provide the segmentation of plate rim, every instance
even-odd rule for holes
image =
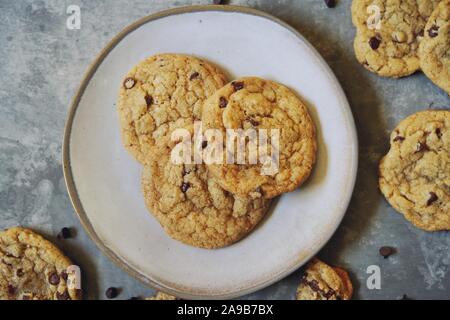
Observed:
[[[193,5],[172,8],[154,13],[141,18],[126,27],[110,40],[90,64],[83,76],[80,84],[71,102],[65,125],[62,146],[62,159],[64,179],[71,203],[81,224],[88,235],[94,243],[113,263],[133,277],[154,289],[187,299],[230,299],[257,291],[279,281],[292,273],[321,250],[324,245],[328,243],[340,225],[350,204],[356,181],[358,165],[358,138],[353,114],[348,100],[340,83],[332,70],[324,59],[308,40],[289,24],[270,14],[253,8],[233,5]],[[104,243],[97,234],[88,217],[79,198],[72,171],[70,156],[70,144],[73,121],[81,99],[90,81],[105,58],[126,36],[146,23],[162,18],[179,14],[201,12],[207,11],[233,12],[261,17],[274,22],[289,31],[305,44],[321,63],[324,71],[334,84],[340,100],[344,105],[344,115],[348,124],[350,134],[354,139],[350,149],[352,154],[350,158],[352,162],[349,166],[351,176],[347,185],[348,191],[346,197],[342,202],[342,212],[335,226],[333,226],[330,234],[319,248],[309,256],[300,256],[282,272],[275,274],[269,279],[247,287],[239,287],[235,290],[229,292],[216,294],[208,294],[188,292],[188,288],[176,289],[167,287],[133,269],[132,265],[126,262]]]

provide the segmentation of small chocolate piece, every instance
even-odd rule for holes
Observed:
[[[147,107],[151,106],[152,105],[154,101],[152,96],[148,95],[146,95],[145,98],[146,103]]]
[[[208,143],[205,139],[202,143],[202,149],[205,149],[207,147]]]
[[[190,184],[185,182],[183,182],[181,186],[181,191],[184,193],[186,193],[189,188],[190,188]]]
[[[227,106],[228,102],[226,99],[227,98],[221,97],[219,99],[219,107],[221,108],[225,108]]]
[[[336,5],[336,0],[324,0],[325,3],[328,8],[334,8]]]
[[[251,125],[255,127],[258,126],[259,126],[260,123],[254,119],[249,117],[248,116],[246,120],[251,123]]]
[[[427,206],[429,206],[434,203],[434,202],[438,200],[438,196],[433,192],[429,192],[429,199],[427,201]]]
[[[417,35],[419,37],[423,37],[424,35],[424,29],[421,29]]]
[[[439,27],[437,25],[433,25],[428,31],[428,35],[432,38],[436,37],[438,34]]]
[[[67,282],[68,278],[68,275],[66,271],[62,271],[60,276],[61,276],[62,279]]]
[[[306,283],[311,287],[312,290],[317,292],[321,291],[319,284],[316,280],[312,280]]]
[[[50,274],[48,278],[48,282],[53,285],[57,286],[60,282],[60,278],[58,274],[55,272],[54,272]]]
[[[199,77],[199,73],[197,72],[193,72],[195,73],[192,73],[189,79],[191,81]]]
[[[336,293],[333,289],[330,288],[327,292],[324,293],[324,297],[328,300],[333,296],[337,294]]]
[[[16,272],[16,276],[18,277],[22,277],[24,276],[24,272],[23,269],[19,268]]]
[[[395,253],[395,249],[391,247],[387,246],[384,246],[379,249],[379,251],[380,255],[384,257],[385,259],[389,257],[390,256]]]
[[[67,239],[71,237],[71,233],[69,228],[65,227],[64,228],[63,227],[59,233],[58,232],[57,238],[60,239]]]
[[[238,91],[244,88],[244,82],[240,81],[240,82],[233,81],[231,84],[236,92],[237,91]]]
[[[67,290],[66,291],[65,289],[63,293],[57,292],[56,294],[57,300],[70,300],[70,298],[69,294]]]
[[[395,142],[399,141],[403,141],[406,139],[402,136],[399,135],[397,136],[392,140]]]
[[[136,82],[135,78],[129,77],[124,80],[123,85],[125,89],[131,89],[135,86]]]
[[[428,150],[428,145],[427,147],[426,143],[419,142],[418,144],[417,142],[416,149],[416,153]]]
[[[437,128],[435,131],[436,134],[439,139],[442,137],[442,133],[440,128]]]
[[[118,289],[115,287],[111,287],[106,290],[105,294],[108,299],[113,299],[117,297],[118,295]]]
[[[371,37],[369,41],[369,43],[370,47],[374,50],[378,49],[381,42],[381,40],[379,38],[375,37]]]

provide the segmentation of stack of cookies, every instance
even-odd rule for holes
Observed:
[[[142,190],[148,209],[172,238],[193,246],[204,248],[218,248],[232,244],[247,235],[265,215],[274,197],[293,190],[302,184],[310,174],[316,158],[316,138],[314,125],[303,102],[290,90],[281,84],[254,77],[243,78],[229,82],[224,72],[210,63],[194,57],[176,54],[160,54],[146,59],[131,70],[125,78],[120,89],[118,109],[124,146],[138,162],[144,166],[142,177]],[[272,173],[261,174],[266,163],[256,162],[230,162],[228,156],[233,150],[227,149],[230,129],[239,132],[250,129],[260,133],[263,128],[270,137],[265,140],[266,145],[273,146],[274,138],[269,132],[277,130],[276,166]],[[173,154],[188,141],[196,141],[198,134],[195,127],[200,124],[200,143],[191,145],[184,149],[201,155],[201,161],[194,160],[190,157],[182,162],[174,160]],[[202,161],[205,155],[219,152],[213,162]],[[221,135],[223,140],[206,136],[210,130]],[[250,146],[244,150],[246,160],[251,150]],[[186,133],[181,141],[178,133]],[[267,156],[273,161],[274,152]]]
[[[362,64],[369,70],[383,76],[396,78],[407,76],[417,71],[421,70],[437,85],[450,95],[450,0],[353,0],[352,7],[352,18],[357,30],[354,42],[354,47],[357,59]]]

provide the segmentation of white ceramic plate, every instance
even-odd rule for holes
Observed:
[[[253,9],[229,6],[202,6],[169,10],[140,20],[119,34],[101,53],[89,70],[73,102],[66,128],[63,154],[65,177],[73,204],[88,233],[107,255],[127,271],[149,285],[184,298],[231,298],[258,290],[288,275],[310,259],[329,239],[339,224],[347,208],[354,186],[357,164],[357,139],[351,111],[341,88],[331,70],[308,42],[292,28],[273,17]],[[282,196],[276,204],[272,212],[252,234],[236,244],[220,250],[197,249],[170,239],[146,209],[140,190],[140,178],[141,168],[124,149],[121,143],[115,104],[119,87],[129,69],[148,56],[164,52],[183,53],[206,58],[224,68],[231,77],[257,76],[281,82],[296,91],[308,104],[319,131],[319,148],[318,161],[311,179],[297,191]]]

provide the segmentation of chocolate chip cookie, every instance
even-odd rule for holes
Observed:
[[[275,82],[254,77],[249,77],[233,81],[217,91],[205,101],[202,117],[202,123],[205,136],[209,130],[220,130],[223,136],[221,148],[215,148],[224,150],[222,157],[217,157],[208,164],[208,168],[219,184],[226,190],[242,197],[256,197],[272,198],[282,193],[292,191],[303,183],[309,176],[315,162],[317,145],[315,128],[306,106],[291,90],[284,86]],[[235,139],[234,133],[244,133],[239,138]],[[251,136],[256,143],[249,143]],[[239,160],[239,151],[243,156]],[[208,152],[209,144],[204,151]],[[252,134],[244,136],[248,131]],[[266,139],[262,139],[264,133]]]
[[[390,139],[391,147],[387,155],[381,160],[379,168],[379,183],[381,191],[391,205],[417,227],[429,231],[450,230],[450,110],[430,110],[416,113],[403,120],[392,133]]]
[[[39,235],[30,230],[16,227],[8,229],[0,232],[0,300],[76,300],[80,299],[80,290],[75,289],[68,287],[68,278],[70,281],[67,268],[72,265],[71,261],[61,253],[62,252],[51,243],[43,238]]]
[[[335,267],[332,267],[316,258],[309,262],[302,276],[300,284],[297,290],[297,300],[350,300],[353,293],[353,287],[347,272],[343,269]]]
[[[420,60],[420,64],[423,71],[434,83],[444,90],[450,95],[450,0],[443,0],[436,8],[432,14],[425,28],[424,38],[420,45],[419,52]]]
[[[149,210],[157,219],[168,235],[177,240],[196,247],[207,248],[217,248],[229,245],[239,240],[248,234],[264,216],[269,207],[270,201],[263,199],[254,199],[241,198],[224,191],[210,175],[205,165],[201,164],[174,164],[171,158],[172,150],[177,143],[168,139],[156,145],[158,157],[144,167],[142,178],[142,186],[145,202]]]
[[[148,156],[151,152],[152,147],[160,139],[168,135],[175,129],[192,123],[194,119],[200,119],[203,101],[215,91],[226,83],[226,78],[222,71],[208,62],[189,56],[174,54],[160,54],[148,58],[133,68],[124,79],[120,89],[118,108],[123,143],[128,151],[141,163],[145,163]]]
[[[399,0],[395,1],[385,0],[352,0],[352,20],[357,30],[354,42],[354,48],[357,60],[369,70],[382,76],[398,78],[409,75],[420,69],[420,64],[418,54],[419,44],[424,35],[425,25],[433,10],[440,0]]]

